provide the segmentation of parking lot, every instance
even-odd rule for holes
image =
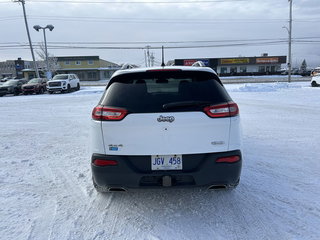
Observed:
[[[242,178],[240,184],[236,190],[229,192],[221,191],[215,192],[198,189],[167,189],[121,193],[99,194],[94,190],[91,180],[89,148],[89,135],[91,111],[102,94],[104,87],[82,87],[80,91],[67,94],[63,94],[4,97],[0,99],[0,122],[1,128],[0,157],[0,202],[2,206],[1,213],[0,228],[3,239],[159,239],[254,239],[258,238],[263,239],[318,239],[320,219],[320,184],[318,176],[320,169],[317,147],[320,130],[314,126],[318,126],[320,113],[317,104],[320,88],[311,88],[307,82],[298,83],[232,84],[226,86],[233,99],[239,104],[242,119],[244,160]]]

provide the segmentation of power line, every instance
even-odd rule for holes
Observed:
[[[161,49],[161,46],[165,46],[166,49],[189,49],[191,48],[196,49],[205,48],[228,47],[237,47],[241,46],[246,47],[255,46],[282,45],[288,43],[286,38],[268,38],[263,39],[237,39],[215,40],[203,40],[181,41],[165,41],[167,42],[153,41],[149,42],[145,41],[109,42],[48,42],[48,49],[94,49],[125,50],[143,50],[147,47],[144,46],[149,46],[149,49]],[[312,36],[306,36],[302,37],[297,37],[292,39],[293,43],[297,44],[301,44],[312,45],[320,43],[320,37]],[[27,43],[15,42],[0,42],[0,50],[17,49],[26,49],[28,45]],[[35,48],[39,48],[42,43],[33,44]]]
[[[169,23],[186,24],[214,24],[233,23],[231,24],[238,23],[251,23],[255,24],[266,23],[270,23],[287,22],[287,19],[272,18],[268,19],[244,19],[246,18],[240,19],[224,19],[202,18],[191,18],[187,19],[179,18],[111,18],[101,17],[79,16],[35,16],[29,15],[28,18],[31,19],[36,19],[57,21],[61,21],[94,22],[100,22],[123,23],[138,23],[143,24],[156,23],[165,24]],[[4,17],[0,17],[0,21],[6,21],[19,20],[23,16],[8,16]],[[320,18],[311,18],[309,19],[295,19],[294,22],[319,22]]]
[[[199,45],[172,46],[165,46],[166,49],[195,49],[208,48],[227,47],[231,47],[248,46],[246,47],[255,46],[278,45],[286,44],[288,42],[284,40],[280,40],[278,41],[272,41],[252,43],[244,43],[222,44]],[[51,49],[84,49],[107,50],[141,50],[145,49],[145,46],[81,46],[59,45],[49,45],[48,48]],[[1,46],[0,44],[0,50],[11,49],[26,49],[28,45],[19,44],[21,45]],[[299,44],[303,44],[301,43],[308,44],[316,44],[320,43],[320,39],[319,41],[309,42],[311,41],[300,41]],[[162,46],[150,46],[149,49],[161,49]],[[35,47],[39,47],[39,45],[35,45]]]
[[[117,2],[113,1],[83,1],[63,0],[28,0],[28,2],[45,3],[61,3],[82,4],[193,4],[212,3],[216,3],[223,2],[221,3],[228,2],[244,2],[249,0],[200,0],[180,1],[121,1]]]
[[[53,41],[47,43],[52,44],[65,44],[94,45],[102,44],[107,45],[113,45],[134,44],[132,45],[139,44],[145,45],[152,44],[162,44],[166,45],[171,44],[179,44],[202,43],[217,43],[224,42],[222,43],[244,42],[248,42],[248,43],[252,42],[275,41],[287,41],[287,38],[258,38],[254,39],[231,39],[209,40],[197,40],[163,41],[102,41],[94,41],[96,42],[88,41],[71,41],[73,42],[65,41],[57,41],[59,42]],[[308,41],[320,39],[320,36],[304,36],[302,37],[297,37],[293,38],[293,41]],[[15,42],[0,42],[0,44],[25,44],[27,43]]]
[[[75,0],[77,1],[71,0],[28,0],[28,2],[33,3],[59,3],[80,4],[199,4],[216,3],[235,2],[245,2],[249,0],[200,0],[180,1],[121,1],[117,2],[113,1],[83,1]],[[11,1],[1,1],[0,4],[3,3],[11,3]]]

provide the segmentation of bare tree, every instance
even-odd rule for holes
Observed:
[[[45,46],[43,42],[41,42],[39,46],[41,48],[35,52],[37,53],[37,54],[40,60],[39,64],[38,62],[39,68],[40,68],[46,72],[50,72],[54,74],[56,71],[60,69],[60,65],[58,63],[58,59],[53,55],[48,52],[48,69],[47,66],[46,61]]]

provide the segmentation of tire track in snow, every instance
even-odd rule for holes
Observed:
[[[92,194],[90,201],[87,203],[83,204],[81,211],[77,213],[77,216],[75,216],[75,220],[71,223],[72,227],[70,233],[69,237],[73,239],[80,239],[76,237],[78,237],[79,233],[77,233],[77,229],[81,229],[83,234],[82,239],[109,239],[108,236],[110,235],[105,228],[106,223],[104,221],[106,215],[110,215],[108,212],[109,209],[113,200],[113,195],[109,195],[106,200],[106,197],[96,193],[97,194]]]
[[[137,195],[133,195],[131,191],[126,193],[113,193],[113,199],[109,208],[109,214],[105,216],[104,222],[107,223],[113,221],[110,231],[113,236],[108,236],[114,239],[162,239],[161,237],[155,235],[165,233],[165,236],[170,236],[170,238],[181,239],[190,239],[184,236],[184,231],[172,227],[176,225],[175,220],[176,215],[169,211],[168,210],[164,217],[168,221],[161,221],[152,209],[146,209],[146,205],[139,205],[141,199],[147,200],[143,195],[147,195],[151,196],[150,193],[139,195],[137,200]]]
[[[124,196],[125,195],[121,193],[115,197],[114,195],[117,193],[110,193],[114,196],[112,197],[117,199],[112,201],[115,202],[115,200],[117,205],[113,208],[115,209],[112,208],[112,216],[114,216],[114,219],[113,217],[110,231],[111,236],[114,236],[116,232],[115,231],[117,225],[118,227],[119,223],[119,214],[122,207],[122,201]],[[111,209],[112,204],[109,204],[108,208]],[[122,229],[122,226],[121,227]]]
[[[48,239],[48,235],[51,239],[58,239],[62,236],[68,236],[69,227],[63,228],[63,231],[59,230],[61,227],[61,218],[70,218],[65,221],[66,225],[73,226],[72,219],[79,212],[81,212],[84,204],[91,204],[90,195],[79,183],[77,177],[66,173],[66,169],[58,164],[51,161],[49,156],[43,156],[39,159],[46,159],[46,161],[39,161],[35,164],[36,168],[35,175],[40,182],[43,182],[43,185],[38,186],[33,186],[33,191],[41,195],[40,208],[37,210],[38,214],[37,219],[33,221],[33,228],[29,236],[32,239]],[[72,202],[72,207],[70,210],[70,202]],[[44,232],[49,234],[45,237]],[[54,212],[50,210],[54,208]],[[39,238],[35,238],[38,234]],[[61,233],[57,232],[61,231]]]
[[[45,200],[46,204],[44,206],[44,204],[40,207],[38,216],[36,216],[36,220],[35,218],[32,223],[32,228],[27,239],[30,240],[40,239],[38,240],[46,239],[51,239],[52,230],[52,226],[56,216],[57,210],[57,202],[54,200]],[[42,204],[43,200],[41,200]]]

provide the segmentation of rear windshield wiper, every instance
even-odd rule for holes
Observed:
[[[180,102],[174,102],[163,104],[163,109],[167,109],[178,108],[187,107],[200,106],[204,106],[209,105],[212,103],[208,101],[182,101]]]

